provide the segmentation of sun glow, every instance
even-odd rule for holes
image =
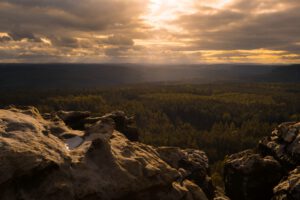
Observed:
[[[217,0],[214,6],[213,4],[212,6],[218,8],[222,8],[232,1],[233,0]]]
[[[0,32],[0,37],[9,37],[8,33]]]
[[[222,8],[232,1],[233,0],[214,0],[206,2],[203,2],[199,3],[199,1],[195,0],[150,0],[148,7],[148,13],[143,18],[147,24],[151,25],[153,28],[158,29],[171,29],[176,30],[176,28],[174,24],[170,25],[170,22],[177,19],[182,15],[189,14],[191,14],[198,11],[198,6],[206,6],[220,9]]]
[[[193,7],[194,1],[196,0],[150,0],[150,2],[148,8],[149,10],[146,16],[144,16],[145,21],[153,27],[157,29],[165,28],[171,26],[167,23],[169,22],[176,19],[181,15],[184,14],[192,13],[195,11]]]

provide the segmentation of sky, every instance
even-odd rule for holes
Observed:
[[[300,63],[300,0],[0,0],[0,62],[56,63],[61,62],[84,63],[189,63],[262,63],[266,64],[295,63]]]

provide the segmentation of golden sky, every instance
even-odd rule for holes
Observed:
[[[150,63],[279,63],[300,63],[300,0],[294,0],[42,0],[0,0],[0,62],[77,62],[88,63],[111,62]]]

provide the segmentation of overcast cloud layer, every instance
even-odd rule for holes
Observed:
[[[52,0],[0,0],[0,62],[85,62],[89,63],[102,62],[130,62],[169,63],[223,63],[227,62],[238,63],[296,63],[300,61],[300,0],[172,0]]]

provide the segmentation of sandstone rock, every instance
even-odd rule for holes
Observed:
[[[289,146],[288,144],[287,151],[290,156],[291,154],[291,156],[294,160],[296,164],[300,164],[300,134],[297,135],[297,136]]]
[[[185,149],[183,150],[179,148],[173,147],[158,147],[157,150],[161,158],[165,161],[171,166],[177,169],[181,172],[181,177],[180,182],[186,179],[191,180],[202,188],[208,198],[212,199],[214,197],[215,189],[212,184],[211,179],[209,175],[210,174],[209,170],[208,159],[206,155],[203,151],[191,149]]]
[[[131,141],[138,141],[139,139],[139,133],[137,128],[132,125],[133,123],[133,117],[127,117],[123,111],[114,111],[114,112],[107,114],[102,117],[102,119],[106,118],[110,118],[114,120],[116,130],[120,131],[121,132]]]
[[[280,182],[274,189],[274,198],[273,196],[272,200],[293,200],[300,199],[300,166],[297,167],[297,168],[289,173],[288,177],[287,177]]]
[[[91,116],[91,113],[86,111],[60,111],[56,113],[65,123],[65,124],[73,129],[85,130],[85,119]]]
[[[224,169],[224,178],[226,194],[233,200],[261,200],[270,199],[272,196],[272,190],[275,185],[279,182],[283,175],[283,173],[280,165],[274,158],[270,156],[262,157],[261,155],[257,154],[251,150],[247,150],[230,156],[226,159]]]
[[[230,200],[229,197],[225,196],[224,191],[222,189],[218,188],[216,188],[215,193],[213,200]]]
[[[224,171],[226,192],[232,200],[239,199],[239,200],[248,199],[262,199],[285,200],[291,200],[300,199],[300,180],[299,176],[300,152],[300,123],[288,122],[280,125],[273,131],[271,135],[262,139],[259,143],[258,147],[255,151],[249,150],[229,156],[225,164]]]
[[[264,155],[271,155],[281,163],[287,170],[292,169],[299,165],[300,165],[300,127],[299,123],[291,122],[287,123],[284,123],[280,125],[272,132],[272,136],[267,137],[261,140],[259,144],[259,151]]]
[[[188,180],[184,180],[181,184],[177,182],[173,182],[172,186],[171,187],[167,187],[153,188],[151,190],[132,195],[129,195],[124,198],[121,199],[123,200],[128,200],[126,199],[135,200],[178,200],[176,199],[185,200],[208,200],[208,199],[205,194],[200,187],[199,187],[194,183]]]
[[[203,177],[207,177],[208,163],[204,153],[196,150],[176,150],[178,154],[184,155],[181,159],[174,161],[162,159],[156,148],[141,143],[129,141],[123,134],[115,130],[113,124],[106,118],[97,121],[83,131],[69,129],[59,118],[48,116],[50,120],[45,120],[35,108],[21,109],[12,108],[8,110],[0,110],[0,199],[7,200],[53,200],[62,199],[66,200],[115,199],[166,199],[177,200],[181,199],[192,200],[206,200],[207,196],[202,188],[197,185],[197,180],[204,181]],[[191,171],[196,170],[195,183],[185,179],[179,182],[181,171],[167,162],[172,163]],[[185,160],[182,164],[180,160]]]
[[[82,111],[60,111],[56,113],[57,115],[65,124],[73,129],[80,130],[86,130],[93,126],[93,125],[99,121],[103,121],[104,122],[108,120],[112,120],[114,121],[114,125],[116,130],[122,132],[129,140],[134,141],[138,141],[139,139],[139,132],[137,128],[133,126],[133,118],[131,117],[126,116],[126,114],[122,111],[115,111],[111,113],[109,113],[103,116],[94,116],[92,117],[90,112]],[[46,117],[49,118],[49,116]]]
[[[71,191],[65,191],[63,187],[69,187],[70,183],[66,182],[63,185],[59,184],[65,180],[68,174],[63,172],[66,166],[70,165],[72,161],[70,153],[67,149],[64,142],[50,133],[46,135],[43,132],[51,126],[51,122],[45,121],[34,108],[30,108],[22,110],[14,108],[8,110],[1,110],[0,113],[0,190],[1,195],[0,199],[38,199],[38,194],[43,200],[44,194],[48,195],[49,199],[54,199],[53,194],[57,193],[57,198],[61,197],[62,193],[67,197]],[[48,184],[52,183],[49,179],[55,180],[55,184]],[[50,182],[46,183],[47,179]]]

